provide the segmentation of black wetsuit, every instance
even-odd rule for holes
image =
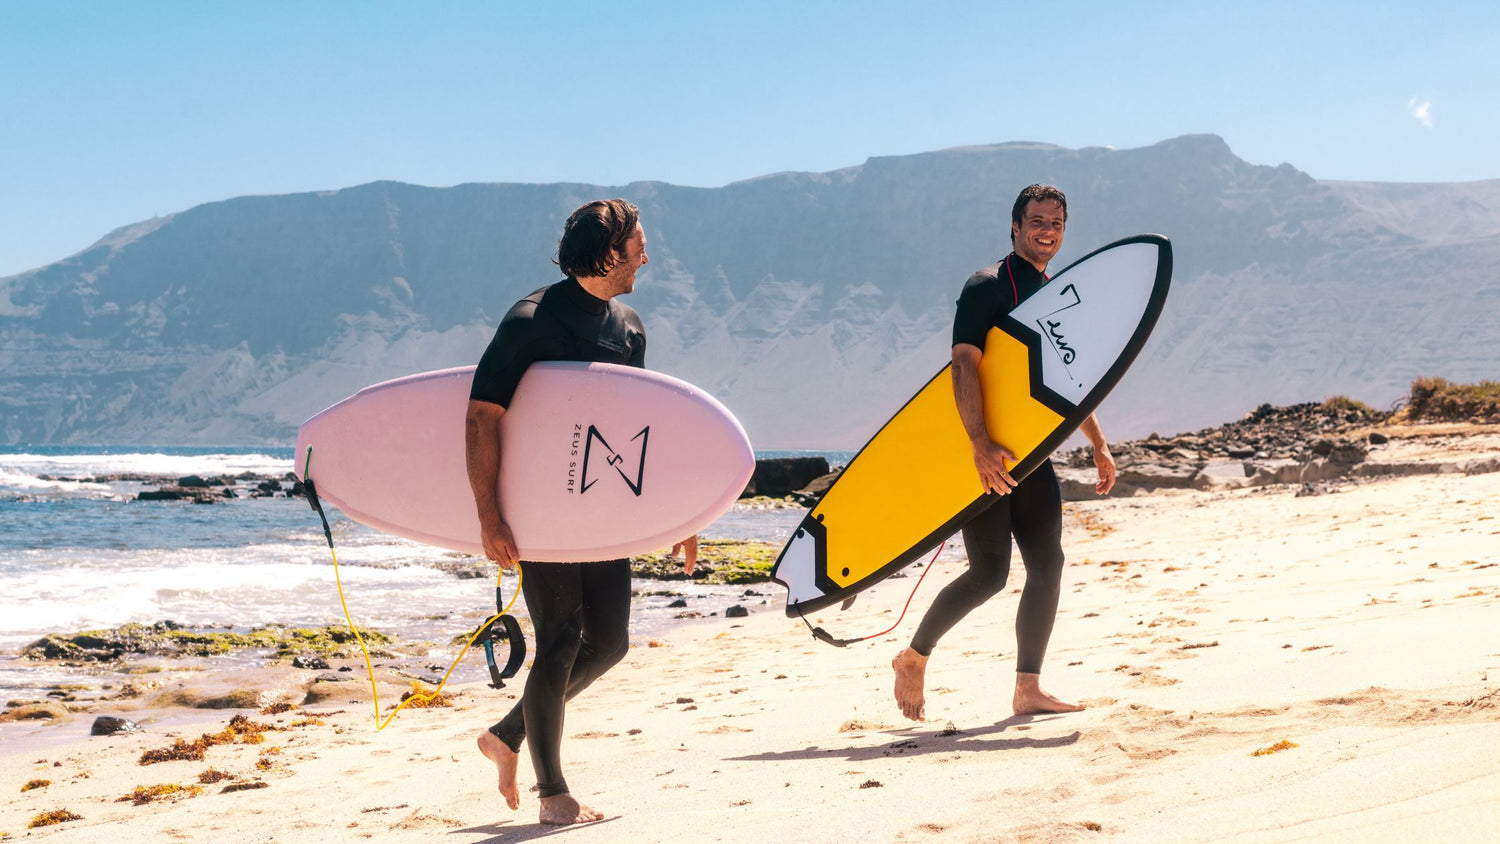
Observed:
[[[568,792],[561,768],[560,749],[565,703],[622,659],[628,648],[630,572],[628,559],[590,563],[542,563],[522,561],[522,590],[535,630],[535,656],[521,699],[503,719],[489,730],[516,753],[527,736],[542,798]],[[641,320],[632,308],[616,301],[596,299],[571,278],[540,289],[515,304],[504,318],[476,370],[470,398],[507,407],[528,365],[540,361],[579,361],[644,366],[645,336]]]
[[[1058,605],[1064,557],[1061,545],[1061,494],[1050,459],[1022,480],[1014,489],[974,516],[962,529],[970,568],[944,588],[931,605],[911,642],[912,650],[928,656],[941,637],[968,613],[999,592],[1007,583],[1013,535],[1028,574],[1018,606],[1016,625],[1019,673],[1040,673]],[[953,332],[953,344],[966,343],[984,349],[986,334],[1001,317],[1038,290],[1048,279],[1031,264],[1014,254],[973,274],[960,294]]]

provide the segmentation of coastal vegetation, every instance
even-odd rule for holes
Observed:
[[[173,657],[222,655],[248,649],[268,649],[274,659],[290,659],[298,656],[315,655],[327,658],[344,658],[358,655],[358,641],[348,628],[333,626],[318,628],[290,628],[278,625],[269,625],[247,631],[191,629],[167,621],[149,625],[131,623],[107,630],[92,630],[69,634],[50,634],[31,643],[20,651],[23,658],[35,660],[59,660],[75,662],[102,662],[118,660],[128,655],[145,655]],[[390,636],[368,629],[360,631],[368,646],[390,645]]]
[[[1338,395],[1325,400],[1321,406],[1322,410],[1337,412],[1353,412],[1363,414],[1377,413],[1365,403],[1342,395]]]
[[[1500,381],[1485,380],[1470,384],[1453,383],[1441,377],[1421,377],[1411,383],[1408,401],[1404,411],[1406,418],[1411,421],[1446,422],[1483,422],[1500,423]]]
[[[697,563],[691,578],[694,582],[718,585],[737,585],[766,582],[781,546],[767,542],[754,540],[707,540],[700,542]],[[686,580],[690,577],[682,572],[682,559],[671,557],[666,551],[631,557],[632,572],[636,577],[661,580]]]

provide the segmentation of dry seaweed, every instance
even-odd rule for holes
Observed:
[[[190,742],[178,738],[167,748],[156,749],[143,752],[138,764],[147,765],[170,761],[202,761],[209,745],[201,738]]]
[[[1300,746],[1293,742],[1286,740],[1281,740],[1267,747],[1258,749],[1250,755],[1258,757],[1269,755]]]
[[[224,729],[214,733],[206,733],[190,743],[179,738],[166,748],[145,751],[139,761],[140,765],[146,765],[170,761],[202,761],[209,747],[231,743],[256,744],[264,742],[264,732],[279,729],[275,726],[253,721],[243,715],[235,715]]]
[[[38,814],[29,823],[27,828],[34,828],[43,827],[65,822],[80,820],[83,817],[65,809],[60,809]]]
[[[183,785],[172,783],[147,786],[138,786],[129,794],[117,799],[116,802],[131,802],[135,805],[144,805],[168,796],[191,797],[200,795],[204,789],[197,785]]]
[[[401,701],[406,707],[419,709],[424,708],[449,707],[453,706],[453,696],[445,692],[433,693],[428,690],[419,682],[413,680],[411,690],[402,694]]]
[[[236,775],[211,767],[199,774],[197,779],[200,784],[214,784],[226,780],[232,780],[237,779]]]

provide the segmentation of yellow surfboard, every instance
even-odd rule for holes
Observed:
[[[1009,473],[1018,480],[1034,469],[1077,429],[1119,380],[1144,345],[1162,309],[1170,282],[1172,258],[1168,239],[1150,234],[1126,238],[1096,250],[1060,272],[989,331],[979,369],[986,425],[992,439],[1017,455]],[[792,617],[848,599],[926,554],[998,497],[983,490],[956,406],[949,366],[945,367],[923,386],[850,461],[841,475],[806,515],[780,554],[771,577],[788,589],[787,614]]]

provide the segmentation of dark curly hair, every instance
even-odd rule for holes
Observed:
[[[624,256],[626,243],[634,233],[639,222],[639,210],[635,205],[622,199],[591,201],[575,210],[566,222],[554,262],[570,277],[600,277],[606,275]]]
[[[1033,200],[1055,200],[1061,205],[1064,222],[1067,218],[1067,201],[1063,192],[1053,185],[1031,184],[1022,190],[1015,201],[1012,211],[1012,222],[1017,228],[1021,225],[1024,212],[1029,202]],[[1014,244],[1014,233],[1011,240]]]

